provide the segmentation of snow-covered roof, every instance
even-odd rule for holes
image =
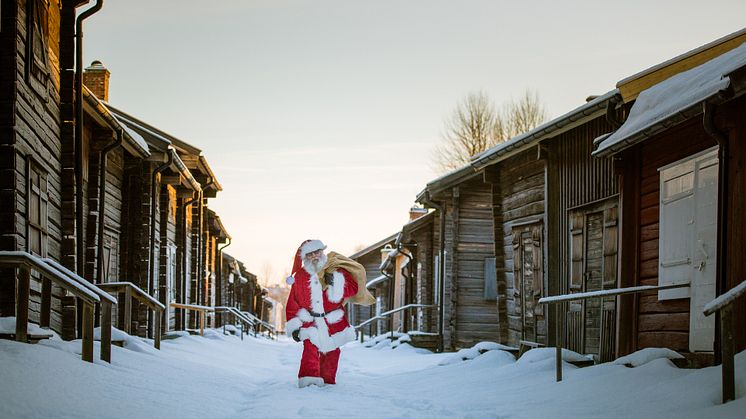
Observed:
[[[621,127],[614,133],[600,137],[596,141],[598,147],[593,154],[602,156],[611,154],[638,143],[645,138],[686,119],[675,116],[688,111],[699,113],[698,109],[691,109],[699,106],[704,101],[727,89],[730,84],[729,74],[746,65],[746,42],[740,46],[690,70],[675,75],[641,92],[631,109],[629,116]]]
[[[558,135],[583,123],[591,118],[595,118],[606,109],[608,102],[614,99],[619,93],[619,89],[615,89],[595,98],[563,115],[553,119],[525,133],[521,134],[495,146],[473,157],[471,165],[477,170],[489,165],[529,146],[533,146],[537,142],[545,138]]]

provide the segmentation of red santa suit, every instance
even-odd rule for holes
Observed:
[[[321,280],[312,268],[305,265],[294,273],[292,285],[286,306],[286,334],[291,337],[294,331],[299,330],[299,336],[304,345],[298,376],[300,388],[310,384],[335,384],[337,366],[340,353],[339,347],[356,339],[355,329],[349,325],[343,305],[344,300],[355,295],[358,290],[358,284],[350,273],[340,268],[332,273],[333,283],[323,291]],[[319,240],[305,241],[296,255],[296,263],[310,252],[327,248]]]

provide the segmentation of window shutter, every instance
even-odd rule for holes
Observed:
[[[517,298],[521,293],[521,282],[522,274],[521,272],[522,268],[521,235],[520,231],[513,231],[513,282],[514,294]]]
[[[685,283],[691,283],[693,273],[692,266],[691,244],[694,228],[694,161],[687,161],[660,171],[659,242],[659,285],[665,285]],[[669,300],[689,297],[689,288],[679,288],[678,289],[664,290],[658,292],[659,300]]]
[[[603,289],[615,288],[617,283],[617,264],[618,242],[618,208],[616,206],[605,209],[604,214],[603,249],[604,260],[603,263]]]
[[[581,291],[583,287],[583,276],[584,248],[583,244],[584,228],[584,215],[580,213],[571,216],[570,235],[571,268],[570,277],[570,291]]]
[[[484,263],[484,299],[488,301],[497,301],[497,290],[496,267],[496,258],[485,258]]]
[[[542,233],[542,225],[538,225],[532,228],[532,235],[533,245],[532,250],[533,287],[533,298],[536,300],[534,304],[534,313],[537,315],[544,315],[544,305],[538,303],[538,299],[543,295],[543,268]]]

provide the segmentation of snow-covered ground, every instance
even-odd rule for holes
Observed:
[[[434,354],[400,343],[394,350],[386,339],[368,348],[356,342],[343,347],[337,386],[298,388],[296,374],[302,346],[290,340],[271,341],[261,338],[228,336],[211,329],[204,336],[184,336],[162,342],[162,351],[153,350],[151,343],[129,337],[124,348],[113,347],[113,364],[80,361],[80,342],[64,342],[55,338],[31,345],[0,339],[0,418],[104,418],[108,417],[253,418],[312,418],[323,417],[422,418],[442,417],[473,418],[624,417],[681,418],[746,417],[746,351],[736,359],[737,400],[720,406],[720,368],[685,370],[676,368],[666,357],[676,355],[665,351],[647,351],[627,359],[635,368],[613,363],[579,369],[566,363],[563,383],[554,382],[554,349],[536,349],[518,360],[492,343],[455,354]]]

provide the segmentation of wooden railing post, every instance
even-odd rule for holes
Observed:
[[[29,313],[30,276],[30,268],[22,264],[19,268],[19,275],[17,281],[17,287],[16,304],[17,308],[16,315],[16,341],[21,342],[27,342],[27,332]]]
[[[50,326],[51,311],[52,289],[52,282],[48,277],[43,277],[42,282],[41,304],[40,317],[40,327],[45,328],[49,328]]]
[[[153,310],[154,314],[154,346],[156,349],[160,349],[161,333],[161,324],[163,316],[163,310]]]
[[[131,335],[132,311],[132,293],[131,288],[127,287],[124,292],[124,326],[123,330],[127,333]]]
[[[555,322],[556,334],[556,381],[558,382],[562,381],[562,357],[561,324],[560,317],[561,309],[560,311],[561,304],[555,304],[555,312],[556,318]]]
[[[199,312],[200,328],[200,335],[203,336],[204,336],[204,331],[205,321],[206,315],[205,317],[205,312],[204,310],[200,310]]]
[[[103,299],[101,301],[101,343],[100,341],[101,349],[100,357],[103,361],[111,363],[112,328],[112,305],[110,301]]]
[[[90,302],[84,301],[83,306],[82,333],[82,358],[84,361],[93,362],[93,346],[94,312],[94,307]]]
[[[731,400],[735,400],[735,383],[734,362],[735,348],[733,330],[732,305],[727,305],[720,310],[720,322],[722,367],[722,401],[725,403]]]

